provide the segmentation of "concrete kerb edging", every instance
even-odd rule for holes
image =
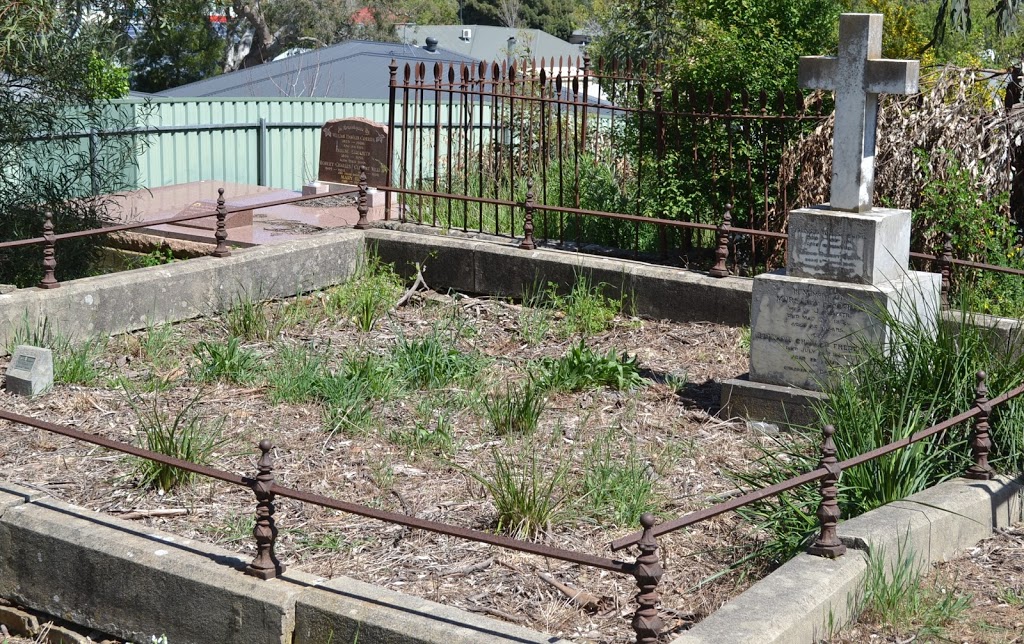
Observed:
[[[866,557],[870,552],[881,558],[887,571],[901,552],[912,552],[922,565],[945,560],[991,535],[994,528],[1006,527],[1024,518],[1024,479],[1001,478],[992,481],[952,480],[841,523],[837,531],[850,550],[836,561],[802,554],[785,564],[672,642],[679,644],[809,644],[827,636],[854,617],[867,567]]]
[[[559,639],[461,610],[340,577],[329,581],[292,569],[278,579],[262,581],[241,573],[247,560],[221,548],[177,537],[59,502],[18,485],[0,482],[0,595],[26,607],[135,642],[149,642],[152,636],[166,635],[172,644],[346,644],[354,641],[393,644],[468,644],[475,642],[518,644],[549,644]]]

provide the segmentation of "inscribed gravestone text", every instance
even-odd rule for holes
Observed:
[[[318,179],[322,181],[349,184],[353,185],[358,184],[361,166],[366,166],[367,184],[372,187],[386,186],[387,182],[388,158],[388,131],[386,126],[362,118],[350,118],[329,121],[322,127]]]

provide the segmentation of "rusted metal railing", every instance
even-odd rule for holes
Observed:
[[[210,255],[219,258],[229,257],[232,253],[228,244],[227,218],[230,214],[252,210],[252,206],[225,207],[224,188],[219,188],[216,206],[213,210],[127,224],[121,224],[60,234],[55,234],[52,211],[46,210],[42,237],[0,242],[0,250],[37,245],[43,246],[42,259],[43,277],[37,287],[47,289],[59,288],[60,284],[55,277],[57,262],[57,241],[104,235],[169,224],[174,224],[211,217],[216,219],[213,235],[214,249]],[[367,187],[364,174],[357,188],[329,193],[329,197],[356,194],[358,198],[360,221],[366,227],[366,210]],[[325,194],[298,195],[298,196],[261,203],[259,207],[264,208],[301,202],[325,197]]]
[[[987,459],[991,446],[988,421],[990,410],[1024,393],[1024,384],[990,400],[988,396],[985,373],[979,371],[972,408],[938,424],[860,455],[838,462],[832,426],[824,427],[820,462],[817,469],[678,518],[658,524],[653,514],[645,514],[640,518],[642,530],[611,542],[610,547],[613,552],[635,545],[640,554],[631,562],[593,555],[387,511],[278,485],[274,479],[273,446],[266,439],[259,443],[260,456],[255,476],[251,478],[196,464],[69,427],[0,409],[0,419],[44,430],[232,484],[251,488],[256,498],[256,522],[253,532],[257,553],[244,572],[262,579],[272,579],[285,570],[275,552],[277,529],[274,518],[275,497],[284,497],[411,528],[415,528],[631,576],[637,584],[636,606],[631,623],[638,644],[655,644],[664,628],[658,608],[660,602],[659,583],[664,573],[658,551],[658,537],[816,481],[821,481],[821,499],[817,513],[820,530],[808,553],[836,559],[847,550],[835,532],[840,518],[836,485],[842,471],[884,456],[973,419],[974,425],[970,441],[973,463],[964,476],[987,479],[994,475]]]

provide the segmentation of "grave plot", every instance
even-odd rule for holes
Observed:
[[[606,298],[583,278],[571,293],[556,293],[539,284],[523,306],[502,300],[427,293],[395,308],[406,292],[387,267],[370,265],[355,280],[334,289],[276,303],[241,300],[225,315],[69,347],[26,328],[23,340],[53,346],[57,384],[51,393],[31,400],[0,393],[4,408],[142,446],[179,441],[176,455],[248,475],[254,473],[258,440],[272,441],[276,481],[284,485],[450,524],[517,535],[584,552],[606,555],[608,541],[633,531],[645,510],[670,518],[729,497],[739,485],[728,473],[742,470],[757,456],[756,441],[743,424],[726,422],[709,415],[719,396],[716,381],[748,369],[743,330],[706,324],[673,324],[633,318],[626,302]],[[632,641],[633,579],[278,499],[278,555],[285,564],[326,576],[344,575],[582,641]],[[172,472],[143,468],[129,459],[27,427],[6,425],[0,433],[0,467],[12,481],[37,487],[69,502],[252,554],[253,501],[251,493],[207,480],[182,481]],[[740,518],[730,514],[660,540],[666,573],[661,585],[663,613],[675,630],[700,619],[750,583],[732,572],[694,588],[748,553],[760,535]],[[557,583],[587,592],[585,607],[572,604]]]

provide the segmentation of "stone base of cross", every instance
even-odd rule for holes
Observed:
[[[837,57],[807,57],[800,60],[799,78],[801,86],[835,90],[836,107],[830,204],[790,211],[786,270],[755,277],[752,292],[750,382],[820,391],[834,368],[855,359],[865,344],[887,347],[890,331],[881,319],[886,317],[935,325],[939,308],[940,276],[909,269],[910,211],[872,207],[876,119],[879,93],[916,93],[919,62],[881,59],[882,15],[845,13],[840,19],[840,43]]]

